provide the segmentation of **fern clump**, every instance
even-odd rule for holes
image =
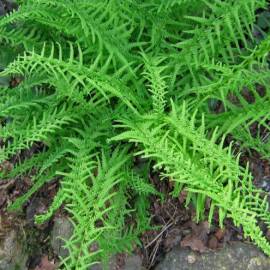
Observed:
[[[263,192],[253,186],[250,171],[239,162],[241,153],[235,154],[234,145],[224,143],[228,133],[244,148],[254,149],[269,158],[269,131],[270,78],[269,61],[270,35],[257,25],[257,10],[267,9],[267,0],[212,1],[116,0],[97,1],[81,0],[24,0],[19,2],[19,8],[0,19],[0,39],[2,48],[10,47],[10,56],[17,54],[1,72],[2,77],[16,76],[22,78],[22,82],[14,88],[1,87],[0,98],[1,129],[0,136],[3,143],[0,153],[0,161],[4,162],[39,142],[43,144],[42,150],[16,164],[11,172],[1,172],[2,180],[29,173],[35,168],[32,186],[29,191],[10,205],[9,210],[19,209],[45,183],[57,178],[60,182],[60,188],[47,212],[36,217],[36,222],[41,223],[51,218],[56,210],[64,203],[74,225],[73,237],[65,243],[70,255],[62,260],[62,269],[86,269],[94,263],[101,261],[105,264],[110,256],[117,252],[130,251],[138,241],[140,234],[150,228],[148,209],[150,195],[164,197],[147,179],[152,163],[160,175],[173,183],[172,196],[178,196],[184,188],[188,193],[186,204],[193,203],[196,209],[196,217],[198,221],[205,218],[205,204],[207,197],[211,203],[207,218],[211,221],[215,212],[218,212],[220,227],[226,217],[231,218],[236,226],[242,226],[246,237],[250,237],[266,254],[270,255],[270,246],[258,225],[262,220],[269,228],[270,220],[267,198]],[[139,169],[134,159],[135,154],[149,161],[143,170]],[[249,127],[255,123],[258,127],[258,134],[252,134]],[[259,41],[254,35],[254,26],[262,34]],[[251,97],[251,101],[245,98],[244,91]],[[221,110],[215,110],[216,104],[220,104]],[[263,90],[262,94],[258,89],[259,85]]]

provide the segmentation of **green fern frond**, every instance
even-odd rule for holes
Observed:
[[[165,108],[166,102],[165,96],[166,94],[166,84],[165,77],[161,74],[164,69],[166,69],[166,66],[160,66],[160,64],[165,60],[163,59],[157,59],[159,58],[152,59],[145,55],[143,55],[145,66],[145,70],[143,74],[150,83],[149,88],[150,93],[151,91],[153,102],[153,109],[156,113],[161,114],[163,113]]]
[[[250,170],[239,163],[242,150],[254,149],[269,158],[269,56],[270,40],[268,30],[257,22],[268,3],[264,0],[215,1],[157,0],[96,1],[80,0],[21,0],[18,9],[0,18],[0,41],[2,49],[0,55],[0,77],[4,78],[0,92],[0,136],[1,140],[0,161],[9,161],[33,147],[34,154],[15,163],[13,171],[1,171],[1,179],[17,178],[26,175],[32,176],[32,187],[9,206],[9,210],[18,210],[45,184],[53,180],[59,182],[59,190],[52,203],[46,212],[36,217],[36,222],[41,223],[51,218],[62,205],[68,210],[74,231],[72,238],[65,242],[70,256],[62,259],[60,268],[82,270],[101,262],[105,268],[111,256],[118,252],[130,252],[139,241],[139,235],[151,228],[150,202],[149,197],[165,198],[148,179],[154,169],[174,186],[170,195],[178,197],[183,188],[187,193],[186,206],[193,204],[196,210],[196,222],[206,218],[206,202],[210,202],[208,217],[209,222],[218,214],[220,227],[226,218],[231,218],[236,226],[242,226],[246,237],[250,237],[269,256],[270,247],[258,225],[262,221],[266,226],[270,226],[269,206],[264,192],[254,187]],[[238,155],[234,143],[230,142],[228,135],[237,141]],[[42,149],[35,149],[36,143],[42,144]],[[135,154],[140,157],[135,160],[131,157]]]
[[[94,90],[98,90],[104,97],[108,99],[113,96],[117,96],[118,97],[131,108],[134,109],[132,103],[134,103],[139,107],[140,107],[134,96],[126,86],[117,79],[111,79],[105,74],[99,74],[90,68],[83,66],[83,56],[79,46],[78,49],[78,59],[74,59],[74,49],[72,45],[70,45],[70,51],[66,62],[63,58],[61,46],[58,46],[58,52],[55,51],[55,48],[53,44],[49,50],[46,49],[46,45],[45,43],[40,54],[35,53],[34,51],[27,53],[20,57],[15,62],[10,64],[6,70],[2,72],[2,76],[5,76],[9,74],[21,74],[28,75],[34,72],[45,74],[50,78],[50,83],[57,86],[57,82],[60,81],[70,87],[68,95],[72,98],[75,94],[74,100],[75,102],[81,100],[80,94],[83,95],[90,95]],[[53,57],[57,53],[57,58]],[[83,93],[79,93],[81,89]]]
[[[1,150],[1,160],[3,161],[7,159],[11,156],[15,154],[19,151],[29,148],[33,142],[43,141],[47,143],[49,134],[55,133],[66,125],[71,122],[75,122],[76,120],[75,116],[68,115],[68,114],[64,107],[60,110],[57,109],[45,111],[42,115],[40,120],[38,122],[35,116],[32,120],[32,123],[27,125],[24,130],[16,131],[15,135],[12,132],[4,133],[1,132],[3,136],[7,141],[8,145]],[[12,143],[7,139],[12,138]]]
[[[220,226],[227,215],[234,218],[234,222],[238,227],[241,223],[246,234],[250,236],[258,245],[266,251],[270,252],[270,246],[260,232],[257,237],[256,233],[259,229],[256,224],[256,217],[265,220],[267,224],[269,223],[268,204],[264,202],[265,208],[258,209],[252,205],[260,201],[260,197],[255,197],[254,193],[259,194],[247,179],[251,179],[251,176],[244,171],[239,165],[238,161],[233,158],[231,148],[225,149],[220,145],[216,145],[214,137],[209,139],[203,132],[201,126],[196,128],[194,119],[187,118],[184,106],[183,109],[178,115],[175,109],[172,109],[172,115],[164,118],[164,122],[159,126],[155,126],[150,117],[142,119],[138,122],[124,120],[120,127],[130,129],[115,137],[114,139],[119,140],[128,140],[132,142],[140,143],[143,147],[143,151],[136,153],[157,161],[155,167],[164,169],[164,176],[168,177],[177,183],[185,186],[189,192],[202,194],[196,198],[197,204],[197,218],[203,216],[205,196],[209,197],[212,201],[213,205],[219,208]],[[242,224],[241,220],[243,214],[246,218]],[[213,213],[210,212],[209,220],[211,220]],[[248,196],[245,191],[249,191]],[[199,203],[199,198],[203,199]]]
[[[67,208],[74,217],[75,224],[73,237],[68,241],[66,245],[70,251],[71,256],[63,262],[70,268],[81,269],[87,269],[91,263],[91,256],[89,256],[89,249],[94,242],[99,240],[104,232],[113,230],[117,224],[113,223],[108,223],[107,219],[110,219],[110,214],[114,212],[113,210],[117,205],[109,203],[114,198],[116,193],[114,189],[121,181],[121,172],[119,175],[119,170],[127,160],[124,152],[115,151],[109,161],[104,153],[101,160],[92,161],[88,150],[83,143],[79,146],[76,156],[75,163],[71,165],[71,171],[66,175],[62,181],[62,188],[66,194]],[[124,209],[117,209],[118,214],[125,215]],[[96,166],[97,174],[95,177],[93,170]],[[91,190],[86,183],[90,181]],[[97,227],[97,222],[101,223],[101,227]],[[74,189],[74,182],[76,182],[77,189]]]

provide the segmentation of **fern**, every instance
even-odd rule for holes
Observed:
[[[212,201],[211,209],[218,206],[219,210],[220,225],[222,226],[223,220],[226,216],[232,217],[236,225],[243,225],[244,230],[246,229],[245,224],[241,222],[242,216],[244,222],[250,221],[250,226],[244,234],[251,237],[259,246],[265,250],[269,250],[270,246],[267,241],[261,234],[257,237],[256,233],[259,229],[256,224],[256,219],[252,220],[252,216],[260,218],[264,220],[269,224],[269,219],[268,206],[265,200],[263,204],[258,195],[261,191],[255,189],[250,182],[251,176],[239,166],[237,160],[232,159],[231,146],[227,149],[222,148],[222,144],[218,145],[215,142],[215,135],[209,139],[205,136],[203,127],[196,128],[192,119],[188,119],[185,112],[185,106],[178,117],[173,107],[172,115],[164,119],[164,122],[159,126],[154,125],[152,119],[148,116],[143,118],[137,122],[126,120],[120,127],[130,129],[114,138],[116,140],[122,140],[127,139],[132,142],[143,144],[143,150],[137,153],[146,158],[153,158],[157,162],[156,167],[163,167],[165,171],[164,176],[174,180],[178,192],[178,184],[186,186],[188,191],[209,197]],[[197,196],[195,202],[198,221],[203,214],[204,208],[205,196]],[[210,209],[209,220],[211,223],[213,213]],[[261,205],[258,210],[254,205]]]
[[[1,162],[11,159],[38,143],[42,144],[42,149],[16,163],[13,170],[9,172],[1,171],[1,179],[9,179],[28,174],[32,177],[32,186],[26,193],[9,205],[9,210],[19,210],[44,184],[57,179],[61,185],[51,205],[45,213],[36,217],[36,222],[41,223],[51,218],[60,206],[64,205],[69,213],[74,229],[73,237],[65,242],[70,255],[62,259],[60,268],[84,270],[101,261],[106,266],[110,257],[115,253],[131,251],[135,244],[139,244],[139,234],[152,227],[149,212],[149,196],[162,198],[166,197],[150,183],[148,177],[154,168],[174,186],[171,196],[178,196],[183,188],[188,194],[185,205],[194,204],[196,211],[196,220],[207,219],[211,222],[214,214],[218,212],[220,227],[226,218],[231,218],[236,226],[242,226],[246,237],[250,237],[266,254],[270,255],[270,246],[258,225],[262,220],[269,228],[270,220],[268,203],[264,193],[253,185],[251,172],[239,162],[242,151],[254,149],[269,158],[269,60],[270,36],[266,28],[261,29],[257,23],[259,11],[267,8],[267,0],[212,1],[160,0],[95,1],[81,0],[24,0],[19,2],[19,8],[0,18],[0,47],[9,53],[0,55],[1,78],[18,77],[23,81],[14,88],[2,87],[0,93],[0,137],[3,143],[0,153]],[[232,136],[238,145],[236,154],[234,143],[226,144],[227,135]],[[135,154],[147,161],[138,166],[133,158]],[[254,37],[254,30],[263,33],[261,41]],[[206,198],[210,199],[210,211],[205,210]],[[258,131],[254,134],[252,128],[255,124]]]

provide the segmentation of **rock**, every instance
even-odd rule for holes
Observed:
[[[209,252],[201,254],[196,253],[186,248],[176,248],[167,254],[164,260],[160,264],[156,266],[155,270],[232,270],[230,269],[239,270],[270,270],[270,259],[268,258],[260,251],[254,246],[250,244],[239,242],[235,242],[230,245],[226,245],[223,249],[213,252]]]
[[[54,224],[51,236],[51,245],[54,251],[54,253],[60,257],[64,258],[68,256],[68,250],[64,248],[64,241],[61,239],[69,239],[72,235],[73,230],[73,226],[69,219],[64,217],[59,217],[54,219]],[[125,264],[123,270],[143,270],[142,265],[142,261],[141,257],[137,255],[132,255],[134,256],[128,256],[125,261]],[[118,269],[118,265],[117,256],[112,256],[109,262],[109,268],[110,270],[114,270]],[[102,270],[103,268],[101,264],[98,263],[89,267],[89,270]]]
[[[28,257],[28,256],[23,248],[22,243],[19,239],[21,238],[21,235],[17,232],[14,230],[12,230],[7,233],[5,233],[5,235],[2,240],[1,238],[0,245],[0,270],[25,270],[27,269],[26,264]]]
[[[110,259],[108,269],[111,270],[116,270],[117,268],[117,263],[116,256],[112,256]],[[90,270],[103,270],[104,268],[101,263],[96,263],[98,264],[93,265],[88,269]]]
[[[7,14],[5,13],[12,11],[12,10],[17,8],[17,5],[15,1],[11,0],[1,0],[0,3],[0,16],[3,16]]]
[[[178,246],[180,243],[182,239],[182,235],[181,232],[182,232],[180,228],[174,228],[171,230],[169,230],[168,234],[165,238],[164,245],[164,249],[167,250],[165,251],[170,250],[176,246]]]
[[[140,256],[138,255],[132,255],[134,256],[130,256],[126,258],[125,263],[123,270],[141,270],[142,268],[142,260]]]
[[[69,219],[64,217],[57,217],[59,218],[55,218],[51,238],[51,245],[54,251],[54,253],[60,257],[64,258],[68,256],[68,251],[64,246],[64,241],[63,239],[67,240],[72,236],[73,230],[73,226]]]
[[[38,197],[34,197],[36,198],[33,198],[28,206],[27,205],[26,212],[26,219],[29,225],[32,226],[40,227],[44,227],[44,224],[47,225],[48,223],[49,222],[45,222],[45,223],[40,226],[35,224],[35,216],[39,214],[44,214],[42,213],[46,212],[46,201],[44,198]]]
[[[123,270],[144,270],[144,268],[142,266],[142,261],[141,257],[137,255],[133,255],[129,256],[125,259],[125,263],[124,266],[119,268],[117,257],[117,255],[113,256],[112,256],[109,262],[109,266],[108,269],[111,270],[116,270],[120,269]],[[98,264],[91,266],[89,270],[102,270],[104,269],[101,264]]]
[[[17,1],[11,0],[7,0],[6,3],[6,8],[7,12],[9,12],[15,9],[17,9],[18,5],[16,2]]]
[[[1,1],[0,4],[0,16],[6,15],[5,14],[5,8],[3,3]]]

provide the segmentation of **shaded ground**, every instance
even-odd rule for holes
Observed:
[[[183,191],[178,198],[167,197],[164,202],[155,197],[151,198],[151,207],[150,211],[152,218],[152,224],[154,229],[143,234],[141,238],[142,246],[133,252],[141,257],[143,265],[146,269],[153,269],[157,264],[163,260],[166,254],[176,247],[186,247],[198,253],[204,253],[210,250],[214,251],[222,249],[226,244],[235,241],[243,241],[243,236],[241,228],[236,228],[229,219],[225,220],[225,224],[223,229],[219,229],[217,216],[210,228],[207,220],[198,224],[194,222],[195,211],[192,207],[186,208],[184,205],[185,194]],[[65,217],[66,215],[63,209],[58,210],[53,220],[42,225],[38,226],[34,224],[34,216],[45,211],[56,193],[58,188],[58,182],[54,181],[41,188],[25,205],[21,213],[12,214],[6,212],[6,206],[11,202],[28,190],[31,185],[31,177],[27,176],[17,178],[7,182],[4,181],[0,182],[0,210],[1,218],[0,237],[4,237],[12,231],[19,231],[24,233],[24,247],[30,255],[26,263],[27,269],[42,270],[49,269],[45,267],[39,268],[44,264],[52,263],[51,267],[56,266],[57,260],[57,256],[53,251],[51,244],[51,238],[54,222],[59,223],[59,217]],[[245,156],[244,159],[249,160],[255,178],[254,182],[267,189],[270,183],[269,178],[269,163],[266,161],[261,161],[258,155],[254,153],[251,157]],[[160,181],[157,175],[153,175],[150,180],[156,185],[157,189],[164,192],[164,194],[169,194],[172,188],[168,182],[164,181]],[[119,254],[116,258],[117,261],[115,269],[122,269],[128,256],[124,254]],[[63,225],[60,225],[60,235],[65,233],[62,229]],[[6,163],[5,166],[9,166],[12,170],[12,163]],[[268,231],[264,230],[265,234],[270,236]]]
[[[219,228],[217,215],[214,216],[214,220],[209,229],[209,225],[207,221],[201,222],[197,225],[195,221],[195,211],[193,207],[185,208],[184,203],[185,194],[183,191],[177,199],[173,199],[169,196],[163,204],[155,198],[152,198],[152,205],[151,210],[153,226],[160,226],[160,229],[147,232],[142,236],[143,247],[140,251],[143,258],[143,263],[148,269],[158,264],[170,250],[176,247],[187,247],[194,251],[201,253],[218,250],[222,249],[227,244],[236,241],[244,241],[242,229],[234,226],[231,220],[226,219],[224,223],[224,228]],[[254,176],[254,184],[269,193],[270,181],[270,163],[266,160],[262,160],[258,153],[252,151],[251,155],[245,154],[242,158],[242,164],[249,162],[251,170]],[[155,186],[162,185],[158,190],[164,190],[167,195],[171,191],[168,183],[158,181]],[[270,231],[262,224],[262,228],[267,238],[270,240]],[[251,239],[245,239],[246,242]]]

